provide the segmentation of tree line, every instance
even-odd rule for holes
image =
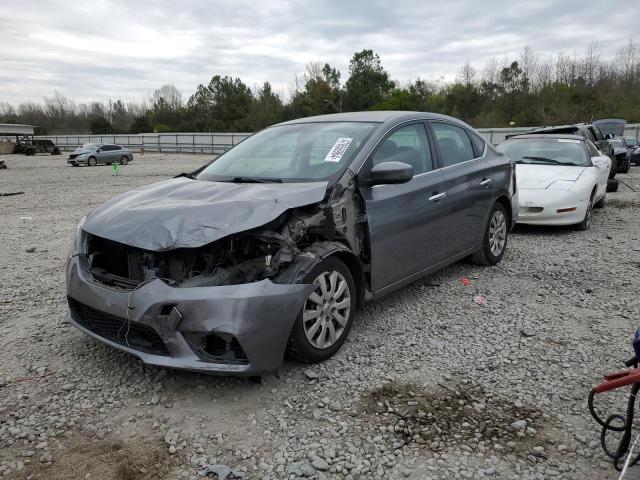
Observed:
[[[597,44],[593,43],[581,54],[559,52],[552,56],[542,57],[526,45],[518,58],[490,59],[483,68],[477,69],[468,61],[461,67],[455,80],[448,82],[419,79],[404,83],[392,80],[377,53],[367,49],[355,53],[349,63],[348,77],[343,83],[340,71],[328,64],[309,63],[303,75],[294,77],[287,100],[275,92],[268,81],[252,90],[239,78],[216,75],[206,85],[201,83],[185,102],[175,85],[163,85],[148,100],[126,103],[121,100],[78,104],[58,93],[45,97],[43,103],[27,102],[15,106],[0,101],[0,123],[21,123],[38,125],[42,134],[73,133],[220,132],[249,132],[289,119],[329,113],[368,110],[411,110],[437,112],[457,117],[477,127],[556,125],[609,117],[623,118],[630,122],[640,122],[640,47],[630,40],[613,58],[604,59]]]

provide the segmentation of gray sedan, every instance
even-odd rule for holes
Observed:
[[[258,375],[279,369],[286,353],[303,362],[326,361],[342,346],[352,326],[357,309],[367,300],[374,300],[467,256],[480,265],[493,265],[502,260],[518,211],[514,166],[467,124],[443,115],[414,112],[362,112],[312,117],[279,124],[257,133],[197,171],[119,195],[91,212],[78,227],[66,268],[69,321],[84,332],[113,347],[131,353],[147,364],[222,374]]]
[[[87,143],[78,148],[70,154],[67,163],[73,166],[83,165],[92,166],[100,164],[110,165],[115,162],[125,165],[133,160],[133,153],[127,148],[112,144]]]

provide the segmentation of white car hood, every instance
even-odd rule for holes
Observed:
[[[553,183],[558,180],[571,181],[577,181],[580,176],[587,167],[551,165],[536,165],[516,164],[516,171],[517,187],[521,189],[546,189]]]

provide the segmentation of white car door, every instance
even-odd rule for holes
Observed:
[[[596,171],[597,181],[597,188],[595,198],[594,200],[597,201],[605,197],[606,194],[607,182],[611,165],[611,158],[602,154],[591,141],[586,140],[586,142],[593,166]]]

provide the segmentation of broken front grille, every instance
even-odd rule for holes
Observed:
[[[81,303],[69,297],[68,300],[70,309],[77,314],[74,318],[83,327],[101,337],[136,350],[156,355],[169,356],[169,352],[161,338],[153,328],[137,322],[129,322],[125,319],[108,314]]]

